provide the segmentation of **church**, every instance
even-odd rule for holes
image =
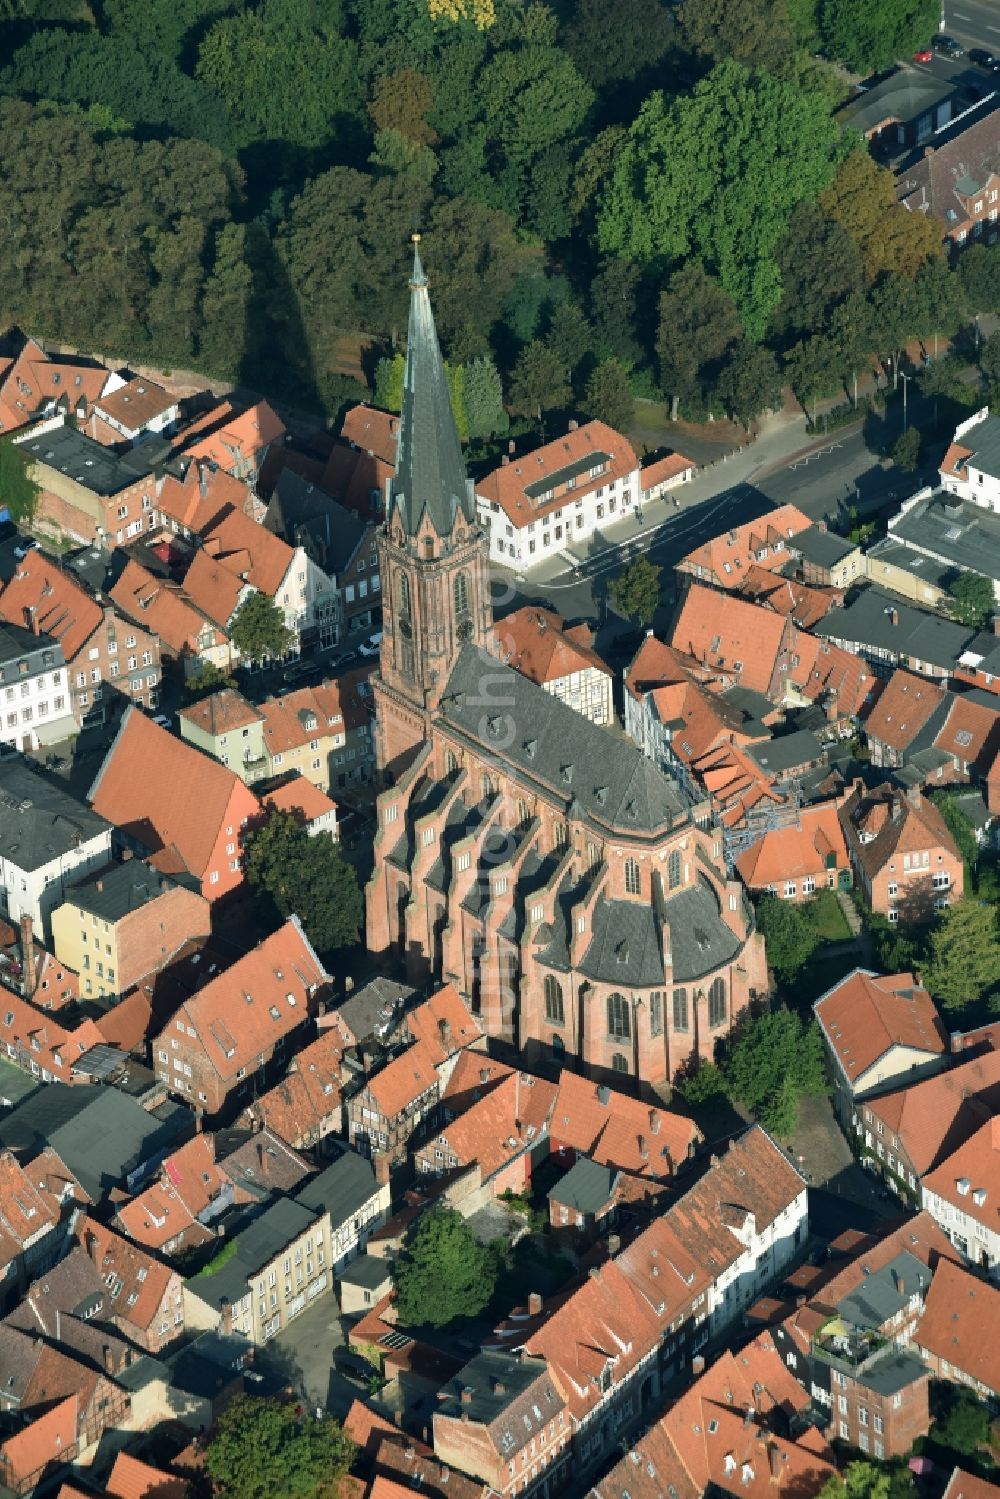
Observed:
[[[488,537],[480,526],[453,414],[418,244],[415,249],[397,463],[379,539],[384,618],[380,668],[374,682],[379,783],[374,871],[366,891],[368,948],[375,954],[404,961],[410,983],[452,982],[499,1051],[518,1051],[529,1065],[548,1059],[576,1066],[595,1078],[631,1076],[637,1089],[667,1084],[695,1055],[707,1058],[753,998],[767,991],[764,946],[742,886],[726,877],[720,838],[707,812],[629,742],[584,718],[497,659],[488,565]]]

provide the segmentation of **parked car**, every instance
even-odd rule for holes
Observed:
[[[938,34],[932,40],[931,45],[936,51],[941,52],[954,59],[964,56],[964,48],[954,39],[949,36]]]
[[[933,52],[930,46],[926,46],[917,50],[913,55],[914,61],[925,64],[930,63],[933,59]]]
[[[970,50],[969,55],[970,61],[992,72],[1000,72],[1000,60],[992,53],[984,49],[976,48]]]
[[[33,538],[25,538],[21,543],[14,548],[13,556],[18,560],[23,560],[31,551],[39,548],[39,542]]]
[[[379,631],[374,633],[358,646],[358,650],[361,655],[367,657],[375,656],[379,654],[383,636],[383,632]]]
[[[338,671],[344,669],[358,661],[358,650],[349,650],[335,659],[332,663],[333,667]]]
[[[163,714],[153,714],[153,722],[162,728],[171,731],[172,725],[170,718]]]

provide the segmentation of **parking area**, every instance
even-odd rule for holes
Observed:
[[[291,1384],[300,1394],[304,1405],[311,1409],[320,1406],[341,1417],[355,1398],[365,1394],[363,1385],[333,1372],[334,1350],[344,1345],[345,1337],[337,1300],[330,1294],[309,1305],[291,1325],[257,1352],[255,1363],[256,1367]]]
[[[892,1217],[898,1213],[898,1206],[871,1176],[858,1165],[836,1120],[830,1100],[825,1097],[808,1097],[801,1100],[799,1125],[790,1144],[790,1153],[811,1187],[821,1189],[846,1203],[851,1203],[879,1217]]]

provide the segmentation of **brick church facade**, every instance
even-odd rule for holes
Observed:
[[[495,1043],[518,1049],[529,1060],[574,1061],[594,1077],[628,1074],[646,1086],[668,1082],[694,1053],[707,1058],[754,996],[766,992],[765,950],[741,885],[726,878],[719,841],[705,824],[707,808],[690,804],[680,786],[645,759],[640,750],[584,718],[491,654],[492,610],[487,569],[488,542],[478,522],[455,425],[419,252],[415,257],[397,469],[379,542],[384,611],[381,669],[374,681],[380,783],[374,872],[367,888],[367,941],[371,952],[404,961],[410,982],[452,982]]]

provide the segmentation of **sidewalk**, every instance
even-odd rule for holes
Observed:
[[[765,417],[758,438],[699,470],[692,480],[644,506],[642,524],[633,513],[608,525],[604,531],[587,538],[581,557],[580,576],[590,577],[625,560],[632,550],[647,550],[660,528],[678,515],[786,465],[792,459],[828,450],[854,430],[853,424],[825,437],[811,437],[806,430],[806,415],[785,410]],[[516,574],[533,585],[544,585],[568,573],[570,564],[565,553],[545,560],[527,574]]]

